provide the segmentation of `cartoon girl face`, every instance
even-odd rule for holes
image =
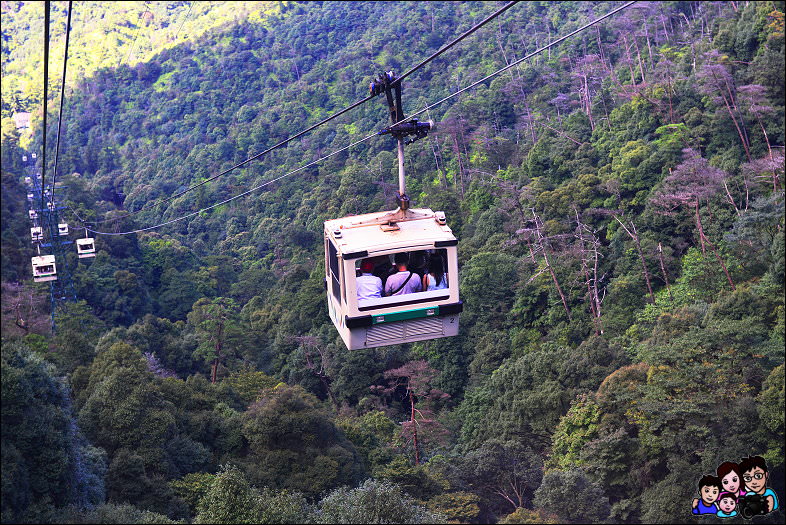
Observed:
[[[739,477],[737,473],[732,471],[722,478],[722,484],[724,492],[736,493],[740,490],[740,481]]]
[[[728,514],[735,510],[737,504],[734,498],[730,496],[726,496],[719,499],[718,503],[720,510],[727,514]]]

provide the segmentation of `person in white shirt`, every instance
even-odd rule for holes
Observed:
[[[361,262],[360,269],[362,274],[356,278],[358,303],[361,304],[375,298],[381,298],[383,289],[382,280],[378,277],[371,274],[374,269],[374,265],[371,260],[366,259]]]

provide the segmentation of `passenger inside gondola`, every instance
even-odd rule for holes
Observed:
[[[374,262],[370,259],[364,259],[360,265],[360,275],[356,278],[357,288],[357,296],[359,305],[366,303],[371,299],[382,298],[383,284],[381,278],[372,274],[374,267]]]
[[[448,288],[447,276],[445,270],[445,263],[441,253],[440,252],[445,250],[441,250],[431,255],[428,265],[428,272],[423,276],[422,285],[422,289],[425,291],[439,290]]]
[[[402,295],[421,291],[422,284],[419,277],[415,272],[408,270],[409,258],[409,254],[405,252],[395,253],[394,260],[397,272],[387,279],[384,290],[385,296]]]

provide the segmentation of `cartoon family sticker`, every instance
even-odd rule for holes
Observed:
[[[766,486],[768,479],[768,471],[765,460],[759,456],[745,458],[738,464],[731,462],[724,462],[717,468],[716,475],[706,475],[701,478],[698,485],[699,498],[694,498],[692,505],[692,513],[701,515],[712,514],[722,518],[740,516],[745,519],[750,519],[756,515],[766,514],[779,508],[778,500],[774,491]]]

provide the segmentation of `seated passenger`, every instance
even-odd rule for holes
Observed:
[[[429,262],[428,271],[423,277],[422,286],[423,290],[428,291],[446,289],[448,288],[447,277],[443,270],[443,261],[441,257],[433,255]]]
[[[407,253],[403,252],[395,254],[394,261],[398,271],[387,279],[385,286],[385,295],[388,296],[408,294],[421,291],[422,282],[415,273],[407,270],[407,266],[409,258]]]
[[[373,266],[372,274],[380,278],[384,289],[384,285],[388,277],[396,272],[395,268],[392,265],[389,256],[385,255],[383,256],[379,256],[367,259],[372,262]]]
[[[361,275],[356,278],[357,288],[357,297],[359,304],[368,300],[368,299],[381,298],[383,289],[382,280],[378,277],[371,274],[374,269],[374,263],[369,259],[364,259],[360,266]]]
[[[421,279],[428,271],[428,256],[426,252],[427,251],[419,250],[410,253],[408,269],[416,273],[418,278]]]

